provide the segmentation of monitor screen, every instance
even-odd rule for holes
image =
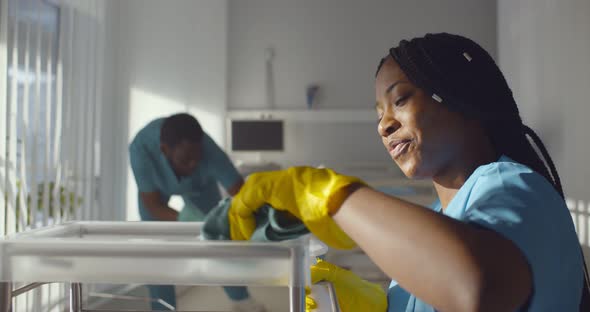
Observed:
[[[283,120],[233,120],[231,123],[231,145],[233,151],[283,151]]]

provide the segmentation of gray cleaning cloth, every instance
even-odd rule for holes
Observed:
[[[250,240],[255,241],[281,241],[295,238],[310,233],[302,222],[286,212],[273,209],[270,205],[265,205],[258,210],[255,215],[256,223],[256,229]],[[228,213],[231,206],[231,197],[222,200],[206,215],[202,229],[202,235],[205,240],[231,240]]]

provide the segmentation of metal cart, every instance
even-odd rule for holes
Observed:
[[[202,223],[198,222],[70,222],[15,234],[0,241],[0,312],[11,312],[12,297],[49,282],[70,282],[70,312],[82,312],[82,286],[86,283],[154,284],[238,286],[288,286],[290,312],[305,312],[305,287],[309,282],[309,263],[310,256],[308,236],[281,242],[220,242],[198,240]],[[328,284],[331,311],[338,311],[337,303],[332,287]],[[19,289],[11,288],[14,282],[32,283]],[[153,267],[168,268],[167,270],[154,270]]]

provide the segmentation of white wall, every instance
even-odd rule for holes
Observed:
[[[525,122],[539,133],[547,146],[556,164],[561,177],[566,195],[570,200],[569,205],[573,211],[582,243],[588,246],[590,218],[588,206],[590,202],[590,193],[588,189],[590,146],[588,135],[590,108],[588,96],[590,85],[590,1],[582,0],[539,1],[535,0],[498,0],[498,46],[500,66],[511,85]]]
[[[423,35],[429,32],[450,32],[465,35],[477,41],[492,54],[496,55],[496,1],[484,0],[430,0],[408,1],[374,0],[365,1],[349,0],[302,0],[298,1],[282,0],[229,1],[228,66],[228,105],[230,109],[270,108],[266,100],[265,67],[265,49],[272,47],[275,51],[274,65],[275,107],[281,109],[306,109],[305,89],[308,84],[317,83],[321,88],[318,109],[359,108],[373,109],[374,105],[374,76],[379,59],[388,53],[388,49],[403,39]],[[376,122],[313,125],[300,123],[286,136],[286,153],[281,155],[267,155],[267,159],[287,164],[328,164],[359,162],[391,162],[376,133]]]
[[[320,107],[325,108],[372,108],[374,101],[373,78],[379,59],[387,54],[389,48],[395,45],[402,39],[422,35],[428,32],[451,32],[466,35],[478,41],[494,55],[496,51],[496,2],[487,0],[447,0],[443,2],[435,0],[403,1],[379,0],[360,1],[350,0],[299,1],[279,0],[229,1],[229,105],[230,109],[251,108],[265,108],[264,51],[269,46],[275,48],[276,107],[281,108],[305,108],[305,86],[311,83],[319,83],[324,90]]]
[[[127,146],[138,130],[154,118],[162,117],[176,112],[187,111],[193,114],[215,141],[223,145],[224,131],[223,119],[226,109],[226,64],[227,2],[219,0],[201,0],[197,1],[183,0],[168,1],[150,0],[111,1],[116,19],[112,24],[114,69],[113,75],[115,90],[113,117],[113,124],[116,128],[111,134],[118,137],[113,148],[117,158],[125,160],[118,172],[117,178],[121,180],[121,173],[126,172],[127,182],[117,183],[117,187],[126,187],[127,201],[117,203],[122,207],[126,206],[128,211],[128,219],[137,219],[137,191],[128,163]]]

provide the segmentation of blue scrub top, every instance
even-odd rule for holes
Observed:
[[[192,175],[178,179],[174,173],[168,161],[160,149],[160,130],[165,118],[161,118],[153,121],[140,130],[129,146],[130,161],[137,185],[139,193],[159,191],[163,202],[167,203],[171,195],[181,195],[186,205],[180,215],[202,216],[218,204],[221,199],[220,191],[218,187],[217,182],[227,189],[236,184],[242,178],[228,157],[214,141],[204,132],[202,144],[202,158],[197,168]],[[155,220],[145,208],[138,194],[138,202],[140,215],[143,220]]]
[[[523,253],[531,267],[533,278],[533,291],[528,307],[520,311],[579,311],[583,281],[582,257],[578,240],[570,213],[564,201],[549,182],[541,175],[503,155],[497,162],[481,166],[475,170],[448,205],[443,213],[449,217],[493,230],[511,240]],[[404,290],[396,281],[392,281],[388,294],[388,312],[431,312],[435,309]],[[436,211],[441,211],[441,205],[439,201],[431,207]]]

